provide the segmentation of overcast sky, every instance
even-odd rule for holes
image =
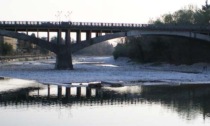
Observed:
[[[58,11],[62,11],[60,18],[60,20],[67,21],[67,20],[85,22],[107,22],[130,23],[147,23],[150,19],[158,17],[163,14],[171,12],[171,13],[179,9],[189,5],[195,5],[199,8],[205,4],[205,0],[0,0],[0,21],[7,20],[5,21],[11,20],[13,21],[18,20],[41,21],[58,21]],[[72,12],[70,16],[68,16],[68,12]]]

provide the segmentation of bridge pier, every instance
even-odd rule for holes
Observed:
[[[70,30],[67,30],[66,33],[66,39],[65,44],[62,44],[61,32],[63,31],[59,30],[58,33],[58,43],[56,44],[60,45],[58,47],[58,54],[56,56],[56,64],[55,68],[58,69],[68,69],[72,70],[73,69],[72,58],[71,50],[70,35]]]
[[[96,37],[102,36],[102,32],[100,31],[101,32],[96,32]]]
[[[81,31],[80,30],[76,32],[76,39],[77,43],[81,42]]]
[[[50,31],[48,29],[47,34],[47,41],[50,42]]]
[[[86,40],[87,40],[91,39],[92,35],[91,34],[92,32],[91,31],[87,31],[86,34]]]

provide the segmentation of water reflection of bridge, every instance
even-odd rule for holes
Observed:
[[[188,118],[189,116],[195,118],[197,114],[203,114],[204,119],[210,116],[210,86],[206,85],[200,86],[194,85],[196,86],[154,86],[132,87],[110,88],[91,88],[87,89],[83,88],[79,89],[72,89],[71,95],[67,96],[66,94],[69,94],[69,92],[65,93],[61,93],[59,87],[55,87],[57,91],[53,92],[49,95],[48,93],[50,88],[36,88],[38,87],[33,88],[21,89],[14,92],[7,92],[1,93],[0,98],[0,107],[13,106],[19,106],[26,105],[30,108],[30,105],[47,106],[63,106],[67,107],[76,106],[95,106],[118,105],[127,105],[150,104],[159,104],[167,109],[170,109],[177,112],[181,116]],[[83,93],[87,91],[91,91],[91,94]],[[82,91],[79,93],[75,91]],[[44,91],[45,93],[41,92]]]

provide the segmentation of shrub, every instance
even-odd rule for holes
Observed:
[[[2,43],[1,41],[0,45],[0,49],[1,55],[9,55],[13,53],[13,49],[12,45],[7,43]]]

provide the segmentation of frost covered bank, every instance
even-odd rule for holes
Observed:
[[[0,64],[0,76],[12,77],[15,78],[35,80],[39,82],[44,82],[65,83],[82,82],[105,81],[122,81],[126,82],[141,81],[159,81],[174,82],[178,83],[183,82],[210,82],[210,65],[206,64],[196,64],[189,66],[182,65],[178,66],[171,65],[165,64],[138,64],[131,62],[127,59],[121,58],[116,61],[111,56],[103,57],[94,57],[74,56],[73,62],[75,70],[69,71],[71,70],[54,70],[55,60],[52,59],[48,60],[32,61],[22,62],[15,62],[7,64]]]

